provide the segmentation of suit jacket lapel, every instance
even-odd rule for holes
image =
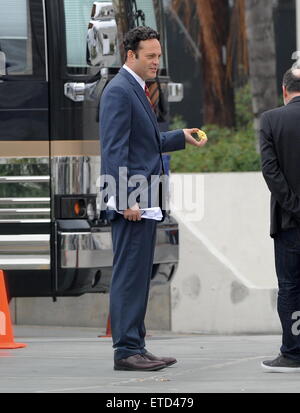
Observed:
[[[155,128],[156,133],[156,137],[160,148],[160,133],[155,115],[144,92],[141,87],[131,74],[128,72],[123,68],[122,67],[119,73],[127,79],[133,87],[134,91],[143,105],[151,120]]]

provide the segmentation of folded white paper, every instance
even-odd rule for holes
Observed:
[[[161,221],[163,217],[162,213],[161,208],[157,207],[153,207],[153,208],[140,209],[142,215],[141,218],[146,219],[150,219],[158,221]],[[123,211],[118,211],[116,207],[115,197],[111,197],[108,202],[107,205],[108,208],[117,212],[118,213],[123,215]]]

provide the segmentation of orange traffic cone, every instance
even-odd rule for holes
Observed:
[[[110,314],[108,314],[107,322],[106,331],[106,335],[104,336],[99,336],[97,337],[104,338],[108,338],[112,337],[111,332],[111,325]]]
[[[9,308],[5,284],[3,271],[0,269],[0,349],[10,349],[21,348],[26,347],[26,344],[20,343],[15,343],[14,340],[12,328]]]

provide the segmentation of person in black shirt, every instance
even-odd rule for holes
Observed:
[[[283,93],[285,106],[265,112],[261,117],[260,142],[263,175],[271,193],[271,223],[270,236],[274,238],[275,252],[275,263],[278,280],[278,303],[277,307],[282,327],[282,344],[279,356],[273,360],[262,361],[262,366],[265,370],[279,372],[294,372],[300,369],[300,331],[297,327],[297,320],[300,316],[300,69],[292,68],[285,73],[283,80]]]

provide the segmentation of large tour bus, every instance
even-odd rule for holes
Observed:
[[[102,91],[124,62],[122,39],[125,32],[138,25],[148,25],[160,31],[164,50],[159,77],[152,85],[158,99],[156,113],[161,129],[165,130],[168,126],[168,102],[181,100],[182,89],[180,84],[171,83],[168,74],[163,4],[160,0],[126,0],[104,1],[84,0],[0,0],[0,268],[5,272],[9,295],[13,297],[49,296],[54,298],[62,296],[75,296],[89,292],[108,292],[112,266],[112,248],[110,227],[100,213],[97,183],[100,173],[99,117],[99,102]],[[178,224],[170,215],[158,228],[153,275],[153,282],[165,283],[171,280],[178,262]]]

